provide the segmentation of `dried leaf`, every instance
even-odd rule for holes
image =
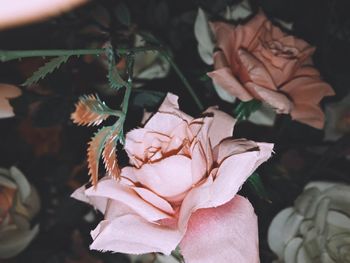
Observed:
[[[93,185],[96,185],[98,180],[98,174],[99,162],[102,152],[103,148],[110,133],[111,129],[111,127],[107,126],[109,127],[104,127],[99,130],[95,134],[94,136],[88,144],[87,156],[90,179]]]
[[[108,175],[116,179],[120,177],[120,171],[118,163],[116,151],[116,147],[118,139],[119,134],[119,130],[117,129],[110,135],[106,141],[103,153],[102,154],[103,161]]]
[[[80,97],[79,101],[76,105],[76,111],[71,114],[71,118],[73,122],[79,125],[88,125],[86,126],[94,125],[98,125],[104,120],[108,118],[113,110],[112,110],[101,101],[97,95],[90,94],[92,95],[87,95]]]

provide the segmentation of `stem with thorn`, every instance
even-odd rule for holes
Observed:
[[[68,56],[95,55],[98,56],[105,53],[105,48],[99,49],[88,49],[66,50],[61,49],[53,50],[0,50],[0,61],[3,62],[19,59],[33,57],[45,57]],[[200,111],[203,111],[204,107],[203,104],[198,97],[190,84],[179,68],[169,54],[163,47],[159,46],[144,46],[142,47],[124,48],[120,48],[116,49],[116,53],[120,55],[125,55],[137,53],[142,52],[151,51],[158,52],[167,60],[181,80],[193,99],[197,106]]]

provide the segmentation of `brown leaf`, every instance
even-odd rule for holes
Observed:
[[[87,157],[89,171],[90,179],[93,185],[96,185],[98,180],[98,170],[99,162],[104,145],[105,145],[106,139],[109,134],[111,127],[103,127],[97,132],[88,144]]]
[[[103,111],[98,112],[98,107],[100,107],[102,103],[95,95],[91,94],[92,95],[87,95],[80,98],[78,103],[76,105],[76,111],[71,114],[71,118],[73,122],[79,125],[88,125],[86,126],[95,125],[99,125],[101,122],[109,117],[109,114],[105,113],[103,113]]]
[[[117,138],[118,134],[118,130],[116,130],[109,136],[106,142],[104,150],[102,154],[104,164],[108,175],[116,179],[119,178],[120,174],[120,169],[118,163],[116,151]]]

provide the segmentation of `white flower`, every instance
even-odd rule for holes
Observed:
[[[31,227],[30,221],[38,212],[40,208],[40,204],[39,197],[35,189],[29,183],[24,175],[15,167],[11,167],[9,170],[0,168],[0,258],[9,258],[15,256],[25,249],[34,238],[40,230],[38,225]]]
[[[7,118],[15,116],[13,109],[9,102],[9,99],[17,97],[21,95],[21,90],[17,87],[13,85],[0,83],[0,118]]]
[[[335,141],[342,137],[346,133],[350,133],[350,93],[339,102],[327,105],[325,111],[326,115],[325,132],[325,140],[330,141]]]
[[[294,207],[290,207],[283,210],[273,219],[268,232],[268,242],[271,250],[275,252],[279,259],[278,262],[293,263],[350,263],[350,186],[341,184],[322,182],[310,182],[304,189],[303,193],[295,200]]]

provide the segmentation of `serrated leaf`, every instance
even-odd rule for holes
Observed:
[[[97,131],[88,144],[87,157],[90,180],[94,186],[96,186],[98,179],[98,174],[99,162],[102,152],[103,149],[107,139],[108,138],[111,131],[111,127],[109,125],[108,127],[104,127]]]
[[[250,114],[254,112],[260,108],[262,103],[260,101],[256,100],[249,100],[251,101],[244,102],[240,102],[238,106],[236,107],[234,111],[234,115],[237,120],[243,120],[249,118]]]
[[[254,173],[248,178],[247,182],[250,188],[262,199],[263,199],[268,202],[272,202],[271,201],[268,196],[267,192],[259,175],[260,174]]]
[[[42,66],[36,71],[34,72],[32,76],[25,81],[22,85],[25,86],[31,85],[37,83],[40,79],[44,79],[47,75],[51,73],[55,70],[59,68],[63,63],[67,62],[69,56],[61,56],[56,58],[55,58],[46,63]]]
[[[107,77],[110,85],[112,89],[113,88],[118,89],[123,87],[126,86],[126,82],[123,80],[118,71],[116,67],[114,56],[114,53],[112,47],[107,47],[106,49],[106,53],[108,60],[108,73]]]
[[[120,23],[126,26],[130,26],[130,20],[131,22],[130,16],[130,12],[128,8],[125,4],[126,3],[121,2],[116,6],[115,13],[117,18]]]
[[[116,179],[120,178],[120,171],[117,158],[116,149],[117,142],[120,135],[118,129],[116,129],[106,140],[104,149],[102,155],[103,161],[108,175]]]
[[[94,125],[98,125],[104,120],[108,118],[113,110],[108,107],[104,102],[100,100],[98,96],[93,94],[89,95],[85,95],[81,97],[76,105],[76,110],[71,114],[71,118],[73,122],[79,125],[88,125],[86,126]]]

